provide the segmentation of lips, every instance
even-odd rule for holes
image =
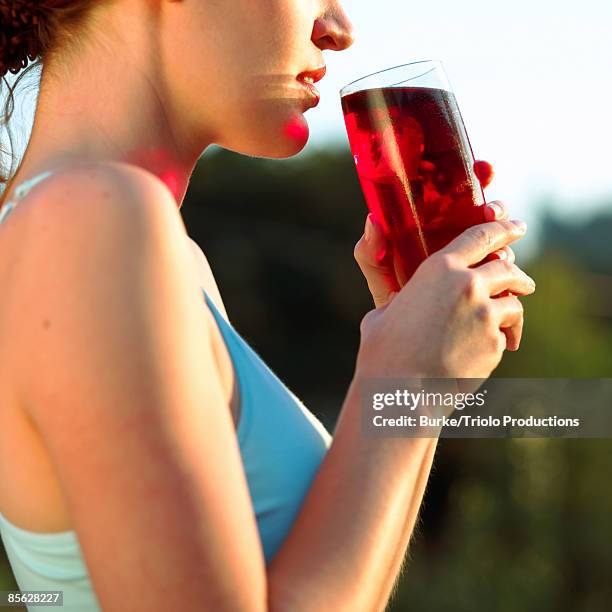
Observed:
[[[306,71],[303,72],[298,75],[298,80],[307,79],[312,80],[313,83],[316,83],[324,77],[326,73],[326,65],[321,66],[321,67]]]
[[[316,106],[320,99],[320,94],[314,84],[323,78],[326,72],[326,65],[321,66],[321,67],[303,72],[298,75],[297,80],[303,85],[305,89],[315,101],[314,106]]]

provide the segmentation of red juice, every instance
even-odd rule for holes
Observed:
[[[484,222],[484,194],[474,170],[474,157],[454,94],[442,89],[415,87],[383,87],[358,91],[344,96],[341,101],[350,145],[367,205],[374,218],[382,227],[391,250],[384,255],[384,262],[394,267],[400,286],[405,284],[425,258],[446,245],[468,227]]]

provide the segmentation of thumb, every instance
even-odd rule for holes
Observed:
[[[355,246],[354,256],[365,278],[376,308],[385,307],[400,289],[393,268],[389,267],[386,256],[388,247],[383,231],[379,224],[374,221],[371,213],[367,216],[364,233]]]

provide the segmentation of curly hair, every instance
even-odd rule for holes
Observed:
[[[14,173],[15,158],[13,152],[13,140],[9,124],[15,108],[14,94],[23,77],[33,69],[37,67],[52,54],[58,52],[76,39],[86,24],[90,10],[98,3],[88,0],[0,0],[0,95],[3,82],[7,89],[7,94],[3,109],[0,110],[0,136],[6,130],[10,147],[9,152],[3,149],[0,142],[0,185],[4,185],[5,191]],[[8,82],[7,75],[8,71],[15,75],[21,73],[12,85]],[[10,167],[6,170],[3,163],[6,154],[10,159]]]

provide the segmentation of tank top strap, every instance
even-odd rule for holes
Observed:
[[[22,198],[36,185],[53,174],[53,171],[49,170],[41,173],[21,183],[16,187],[15,187],[13,195],[10,200],[6,201],[0,210],[0,224],[6,218]]]

